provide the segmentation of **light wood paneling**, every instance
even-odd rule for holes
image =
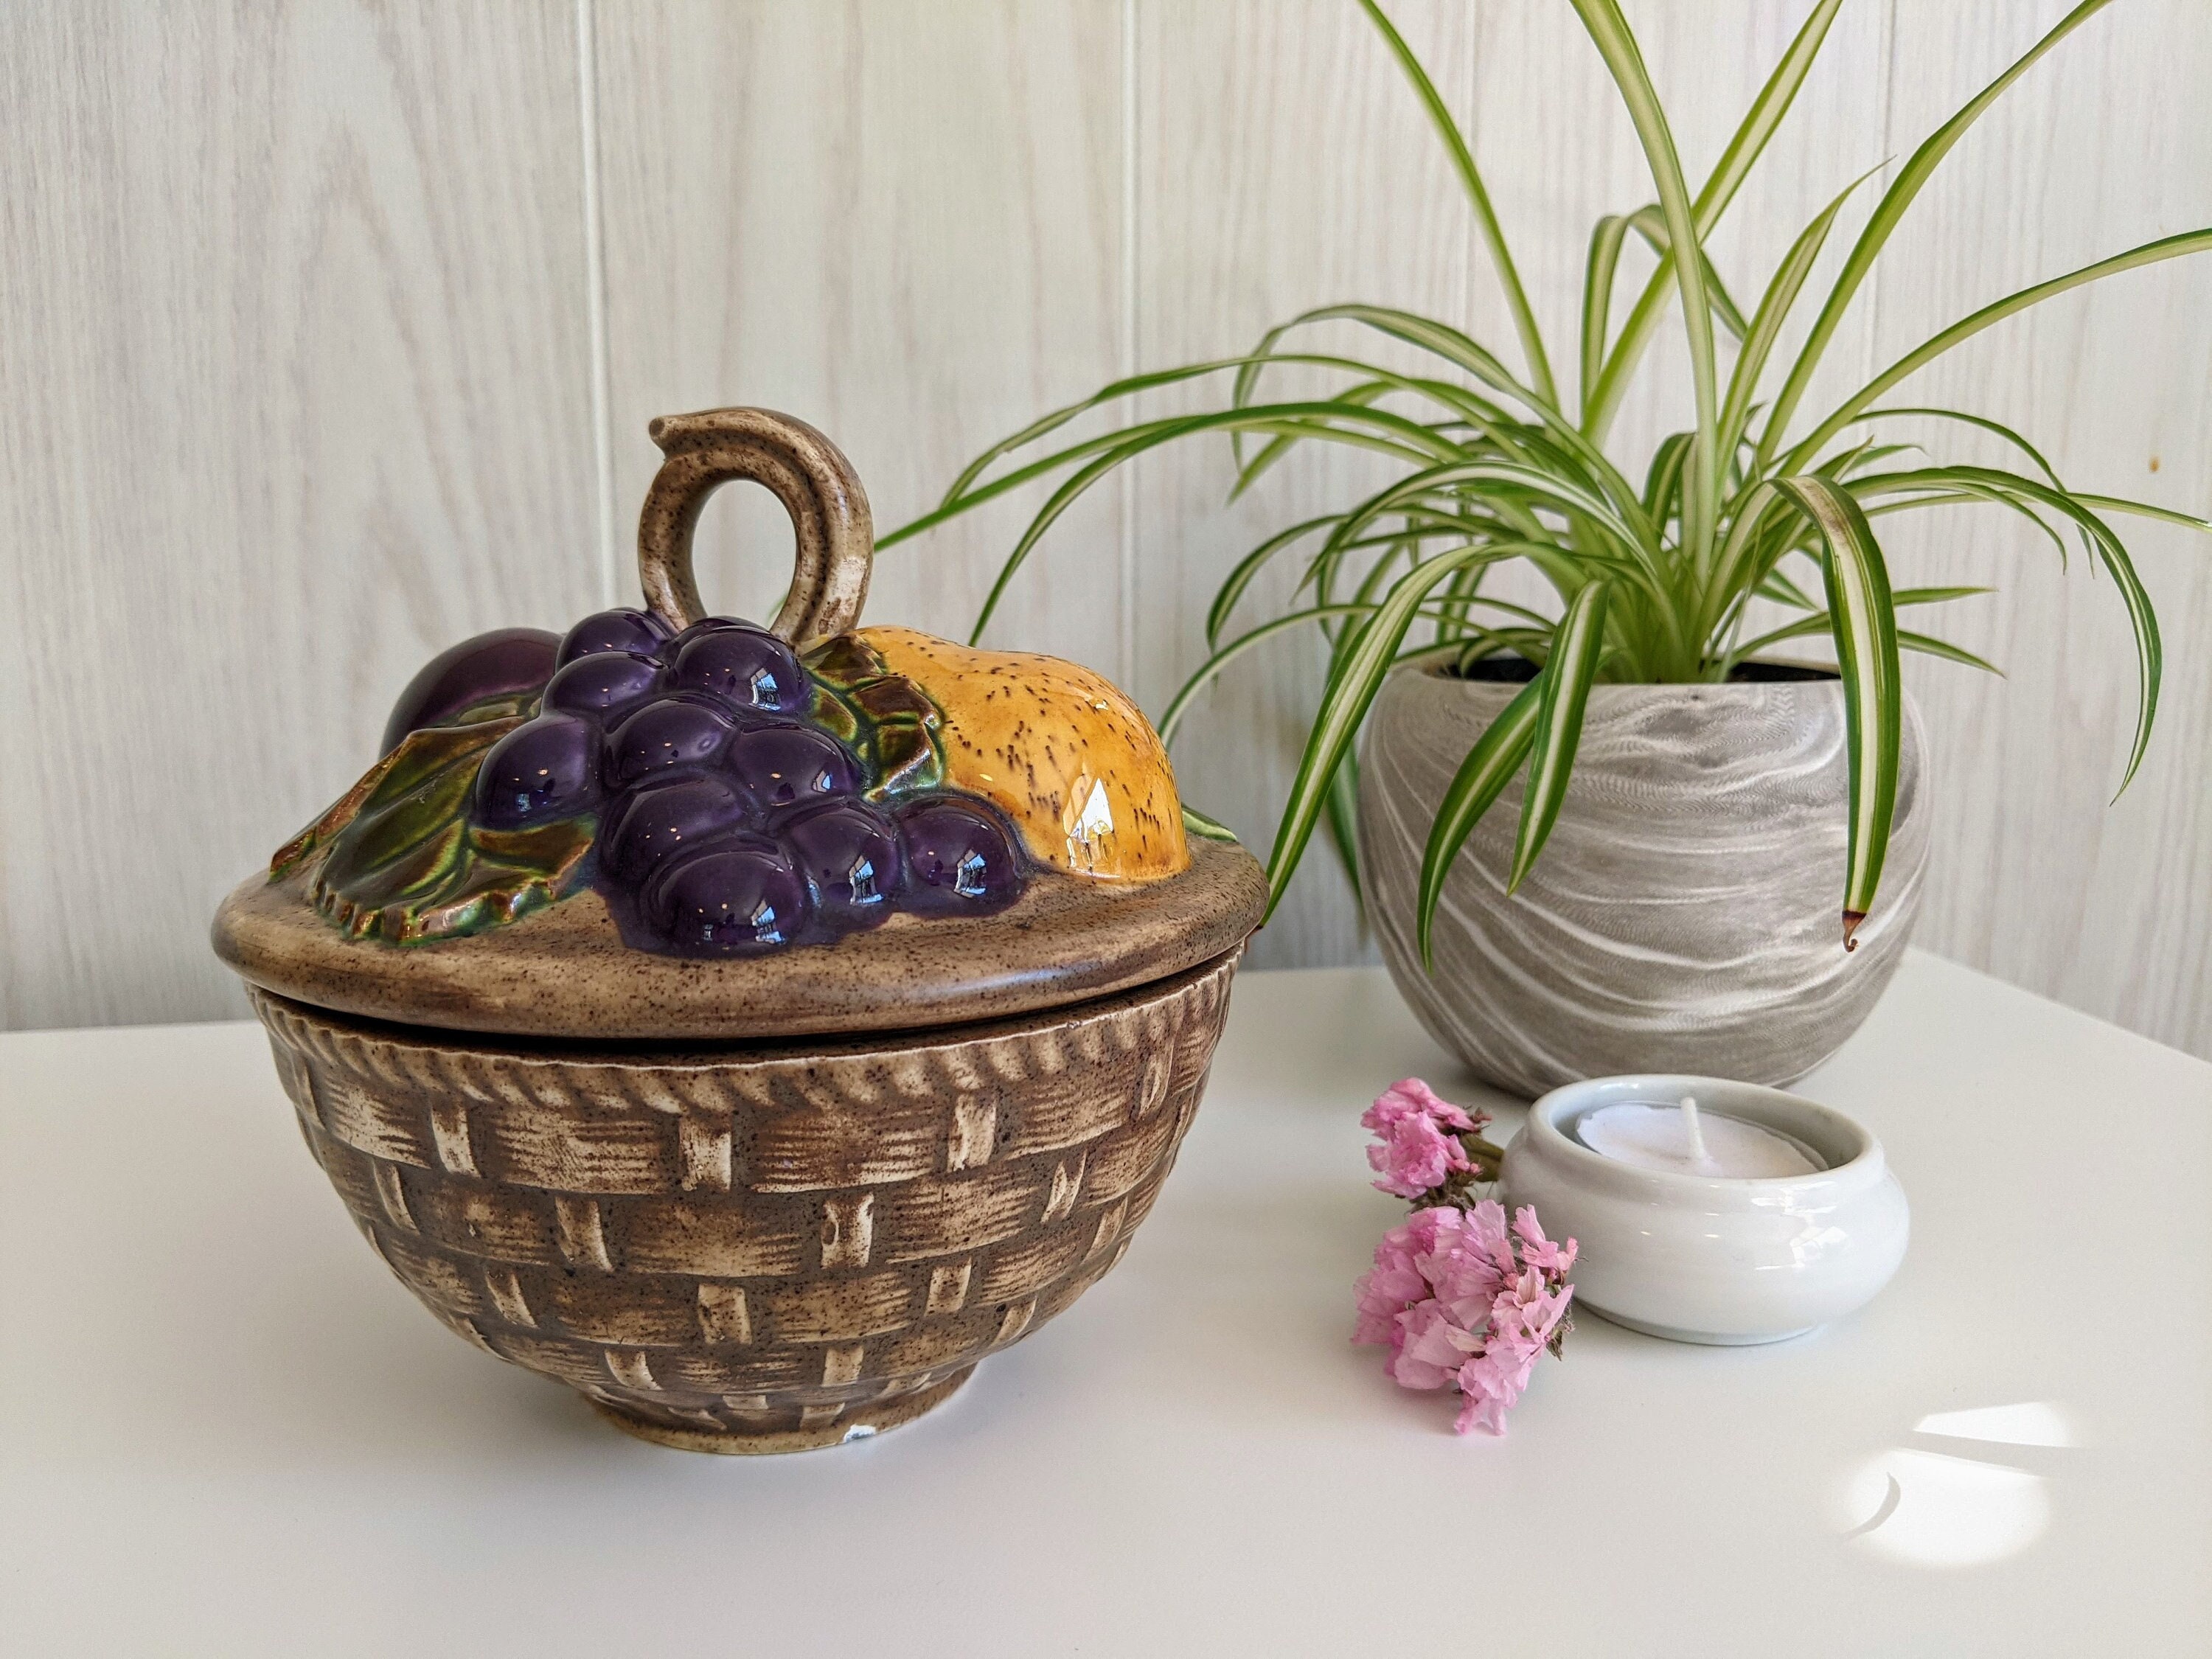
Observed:
[[[2212,726],[2212,543],[2176,528],[2119,519],[2161,617],[2168,661],[2159,726],[2138,779],[2113,806],[2136,714],[2133,649],[2118,597],[2077,558],[2066,575],[2035,531],[2002,512],[1959,509],[1901,526],[1892,550],[1900,580],[1993,583],[2000,593],[1953,608],[1943,632],[2003,666],[2007,680],[1919,662],[1907,672],[1926,717],[1941,807],[1921,942],[2002,976],[2204,1054],[2212,1048],[2212,815],[2206,798]],[[1885,364],[1957,317],[2027,283],[2156,237],[2212,223],[2212,133],[2201,93],[2212,72],[2212,12],[2193,0],[2144,0],[2097,16],[2006,96],[1958,149],[1895,240],[1879,299],[1878,353]],[[2015,319],[1922,373],[1903,400],[1983,410],[2025,430],[2068,483],[2212,516],[2212,264],[2202,257],[2121,276]],[[2065,11],[2063,4],[1981,1],[1903,9],[1890,149],[1901,155]],[[1993,447],[1942,434],[1943,451],[2016,465]]]
[[[831,5],[659,0],[604,9],[597,33],[620,587],[634,591],[634,510],[659,458],[644,434],[653,415],[729,403],[781,408],[825,429],[855,462],[882,532],[932,505],[969,457],[1052,404],[1111,377],[1121,350],[1120,23],[1115,0],[918,7],[896,0]],[[1124,646],[1118,505],[1109,492],[1061,525],[1064,557],[1014,592],[993,638],[1067,654],[1118,674]],[[881,556],[866,615],[963,637],[1023,518],[1012,509],[957,523]],[[712,505],[700,531],[701,583],[711,605],[757,616],[772,612],[788,572],[790,532],[765,492],[732,490]]]
[[[358,769],[405,674],[450,638],[506,620],[556,624],[632,589],[631,540],[653,414],[736,400],[782,407],[821,424],[854,454],[885,528],[923,508],[981,446],[1119,372],[1246,349],[1267,324],[1320,301],[1374,298],[1462,320],[1515,357],[1498,294],[1451,175],[1398,71],[1349,0],[586,1],[584,64],[574,8],[293,3],[10,10],[0,18],[0,520],[8,537],[0,633],[20,687],[0,738],[0,1025],[180,1018],[237,1007],[202,938],[215,897]],[[2106,581],[2057,572],[2032,531],[1965,511],[1899,528],[1893,551],[1910,580],[1999,582],[1945,625],[2012,672],[2006,683],[1915,662],[1942,810],[1922,941],[2162,1038],[2212,1054],[2212,550],[2163,526],[2128,526],[2167,628],[2166,702],[2144,775],[2110,811],[2134,695],[2125,627]],[[2103,15],[2011,94],[1947,163],[1832,347],[1817,404],[1976,302],[2118,246],[2212,220],[2212,129],[2193,101],[2212,68],[2212,11],[2190,0],[2141,0]],[[2033,432],[2069,480],[2212,512],[2212,262],[2139,274],[2008,326],[1916,382],[1913,397],[1985,409]],[[1221,442],[1154,455],[1069,514],[1012,592],[992,638],[1061,652],[1115,672],[1156,713],[1199,659],[1203,605],[1230,561],[1272,528],[1345,499],[1373,471],[1343,454],[1297,459],[1233,510]],[[1390,6],[1472,132],[1566,382],[1589,222],[1652,195],[1628,122],[1569,8],[1518,0],[1397,0]],[[1721,265],[1742,291],[1848,177],[1912,145],[2062,10],[2061,0],[1850,0],[1805,94],[1717,240]],[[1318,682],[1310,644],[1240,665],[1194,715],[1176,752],[1186,793],[1265,847]],[[1707,167],[1809,1],[1633,0],[1629,8],[1693,175]],[[871,617],[962,633],[1035,495],[884,555]],[[758,492],[713,509],[701,538],[707,592],[727,609],[772,605],[789,536]],[[1270,964],[1353,960],[1366,953],[1348,886],[1321,847],[1255,956]],[[1664,345],[1617,428],[1632,465],[1686,408],[1680,362]],[[591,295],[602,272],[610,412],[594,427]],[[595,442],[612,453],[611,547],[601,535]],[[586,240],[586,154],[595,158],[604,235]]]
[[[1139,9],[1137,176],[1138,358],[1148,368],[1249,351],[1268,326],[1310,307],[1355,298],[1454,318],[1468,313],[1471,236],[1447,162],[1388,51],[1356,8],[1316,0],[1145,0]],[[1156,714],[1204,659],[1203,621],[1214,589],[1242,555],[1273,532],[1364,493],[1386,476],[1364,456],[1311,446],[1237,505],[1223,505],[1234,475],[1227,439],[1200,439],[1152,454],[1135,467],[1138,641],[1134,693]],[[1231,672],[1194,708],[1174,753],[1185,797],[1228,823],[1263,854],[1297,762],[1325,661],[1319,643],[1299,635]],[[1323,833],[1250,958],[1259,967],[1347,961],[1368,955],[1352,889]],[[1400,5],[1401,25],[1456,104],[1467,100],[1474,13],[1462,4]],[[1333,324],[1304,349],[1356,349],[1389,362],[1405,357],[1370,331]],[[1242,617],[1255,622],[1295,586],[1288,566],[1257,587]],[[1224,404],[1225,377],[1155,404],[1158,410]],[[1289,370],[1273,383],[1286,394],[1313,379]]]
[[[593,595],[574,23],[567,8],[223,4],[171,7],[10,7],[0,20],[0,390],[5,546],[0,645],[13,688],[0,744],[0,1019],[14,1026],[242,1013],[243,1001],[204,944],[215,902],[371,759],[390,699],[433,649],[499,621],[562,623]]]

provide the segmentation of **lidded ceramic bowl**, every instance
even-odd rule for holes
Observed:
[[[386,754],[349,793],[222,903],[213,929],[217,953],[247,981],[308,1146],[374,1249],[436,1316],[479,1348],[574,1387],[626,1431],[693,1449],[770,1452],[843,1443],[915,1418],[957,1390],[977,1362],[1055,1316],[1116,1263],[1158,1192],[1200,1097],[1237,961],[1267,902],[1259,864],[1236,844],[1188,835],[1158,741],[1127,700],[1088,671],[1047,659],[973,652],[896,629],[857,629],[873,548],[866,499],[842,453],[809,426],[764,410],[722,409],[653,423],[665,458],[640,521],[640,573],[657,635],[701,631],[690,539],[706,496],[730,478],[759,481],[784,501],[797,532],[794,580],[770,632],[805,663],[813,702],[752,724],[829,730],[858,771],[849,787],[916,859],[917,811],[946,800],[1007,832],[1024,873],[1018,885],[964,905],[957,882],[886,919],[830,928],[830,892],[807,873],[811,921],[775,947],[720,953],[642,918],[668,913],[662,889],[612,879],[629,803],[520,828],[483,810],[504,735],[543,714],[529,678],[455,717],[417,680],[416,729],[397,714]],[[752,841],[771,842],[793,810],[775,806]]]

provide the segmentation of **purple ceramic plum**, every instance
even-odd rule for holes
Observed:
[[[534,691],[545,684],[554,672],[560,640],[546,630],[517,628],[493,630],[468,639],[433,657],[410,680],[393,708],[385,729],[381,753],[390,753],[412,731],[437,724],[470,705],[501,695]]]

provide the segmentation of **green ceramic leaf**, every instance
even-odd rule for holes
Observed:
[[[825,641],[805,653],[804,660],[817,685],[814,719],[854,747],[872,782],[866,793],[874,800],[942,786],[945,772],[940,739],[942,713],[925,688],[908,678],[891,672],[881,655],[857,635],[847,634]]]
[[[520,713],[501,714],[477,704],[454,724],[414,732],[325,817],[279,854],[273,872],[282,876],[318,853],[309,896],[323,915],[353,936],[409,945],[471,933],[528,914],[570,891],[592,841],[596,822],[588,816],[517,832],[483,831],[467,822],[471,788],[486,750],[521,722]]]
[[[499,698],[465,709],[450,723],[411,732],[394,750],[380,759],[342,798],[278,850],[270,861],[270,879],[283,879],[313,854],[327,849],[331,841],[365,812],[384,813],[401,805],[443,772],[467,760],[465,780],[471,780],[483,753],[522,720],[537,701],[534,693],[526,699]],[[488,712],[520,702],[524,705],[503,713]]]

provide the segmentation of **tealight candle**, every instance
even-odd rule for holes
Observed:
[[[1821,1168],[1790,1139],[1741,1119],[1719,1114],[1700,1114],[1694,1097],[1684,1096],[1676,1108],[1637,1103],[1605,1105],[1583,1114],[1574,1124],[1577,1138],[1593,1152],[1635,1167],[1698,1176],[1759,1178],[1808,1174]]]
[[[1802,1333],[1863,1306],[1895,1273],[1909,1242],[1909,1207],[1879,1142],[1863,1125],[1832,1109],[1771,1088],[1684,1074],[1595,1079],[1555,1090],[1532,1104],[1525,1127],[1505,1148],[1501,1178],[1509,1206],[1534,1205],[1550,1236],[1577,1239],[1574,1304],[1642,1332],[1690,1342],[1731,1345],[1769,1341]]]

